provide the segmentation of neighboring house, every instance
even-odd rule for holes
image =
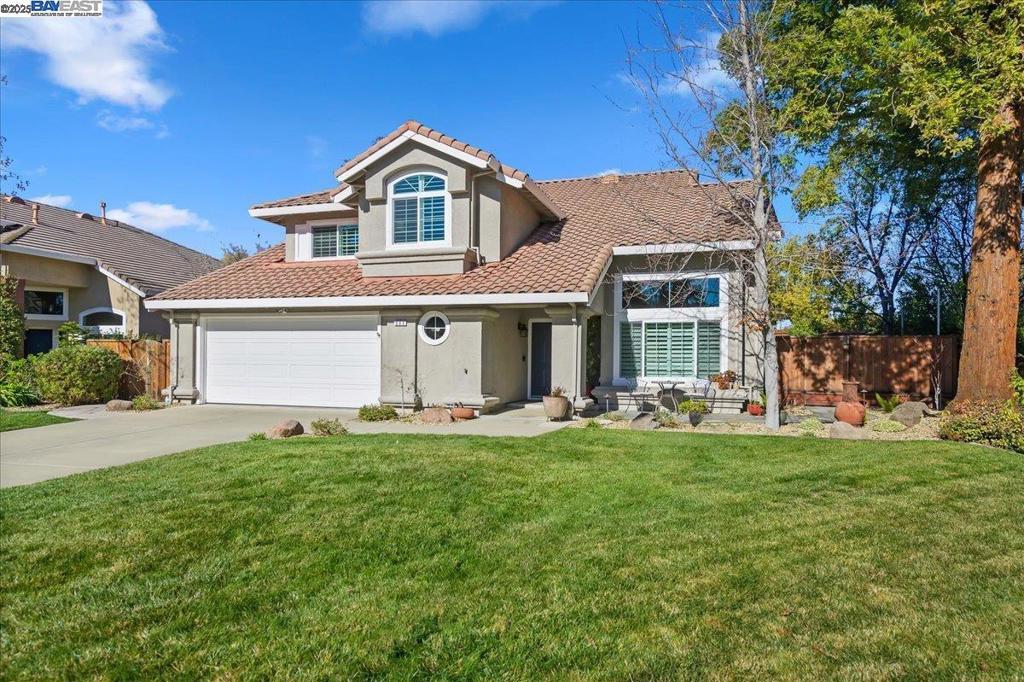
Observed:
[[[143,334],[167,338],[170,323],[157,311],[147,311],[141,303],[148,297],[212,271],[222,265],[218,260],[145,231],[118,221],[4,195],[0,201],[0,274],[17,279],[19,304],[25,315],[25,354],[45,352],[56,346],[58,326],[71,320],[98,332],[123,334],[131,337]]]
[[[486,152],[410,120],[341,166],[331,189],[256,205],[249,214],[284,227],[284,243],[145,301],[148,308],[173,314],[174,398],[202,402],[356,407],[368,403],[457,403],[483,410],[508,402],[536,398],[561,385],[579,406],[592,387],[612,404],[640,380],[691,381],[731,367],[749,384],[757,383],[755,338],[741,331],[742,306],[735,305],[745,283],[723,252],[752,248],[744,232],[720,206],[726,187],[700,184],[692,171],[670,171],[537,182]],[[622,287],[640,287],[643,301],[631,305]],[[684,259],[653,259],[650,254],[687,254]]]

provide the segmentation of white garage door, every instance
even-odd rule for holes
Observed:
[[[379,401],[380,392],[380,348],[376,315],[320,316],[269,315],[248,317],[205,317],[205,401],[211,403],[353,407]]]

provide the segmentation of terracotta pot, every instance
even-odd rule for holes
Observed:
[[[563,396],[544,396],[542,398],[546,417],[551,420],[564,420],[570,411],[571,405],[567,397]]]
[[[856,402],[843,401],[838,404],[835,409],[835,417],[836,421],[841,421],[854,426],[861,426],[865,423],[866,409],[862,403]]]
[[[756,416],[760,416],[764,415],[764,406],[759,404],[751,403],[747,405],[747,411],[749,415]]]
[[[844,402],[850,402],[852,403],[859,402],[860,398],[859,390],[860,386],[859,381],[843,381],[842,398]]]
[[[476,417],[475,411],[471,408],[465,407],[453,407],[451,410],[451,416],[456,419],[461,419],[465,420],[472,419]]]

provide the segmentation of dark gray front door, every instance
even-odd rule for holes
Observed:
[[[536,397],[548,394],[551,389],[551,322],[535,322],[531,324],[530,353],[530,387],[531,397]]]
[[[25,331],[24,356],[49,352],[53,347],[53,332],[48,329],[30,329]]]

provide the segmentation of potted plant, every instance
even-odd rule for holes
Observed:
[[[476,416],[474,409],[469,407],[466,407],[460,402],[454,404],[451,410],[451,416],[455,419],[466,420],[475,418]]]
[[[704,417],[709,411],[706,401],[700,400],[685,400],[679,404],[679,412],[687,414],[691,425],[695,427],[703,421]]]
[[[748,402],[747,409],[748,414],[755,416],[763,416],[765,413],[765,404],[763,398],[758,398]]]
[[[570,412],[571,406],[568,398],[566,397],[564,388],[559,386],[551,389],[550,393],[542,398],[546,417],[550,420],[562,420],[566,418]]]
[[[736,382],[738,377],[737,373],[732,370],[727,370],[725,371],[711,376],[710,380],[716,384],[718,388],[723,390],[732,388]]]

